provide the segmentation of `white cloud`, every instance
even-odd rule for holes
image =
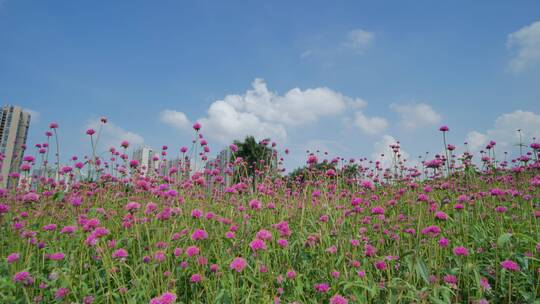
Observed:
[[[392,145],[398,144],[398,142],[395,138],[390,135],[386,134],[378,141],[374,143],[373,148],[373,152],[371,158],[380,162],[383,168],[390,168],[394,166],[393,153],[391,146]],[[410,154],[403,149],[400,144],[399,154],[401,155],[400,160],[407,160],[406,166],[413,166],[417,164],[415,160],[409,160]]]
[[[486,134],[481,133],[477,131],[472,131],[468,133],[466,137],[466,141],[470,150],[473,151],[478,151],[485,147],[488,142],[488,138]]]
[[[387,120],[381,117],[368,117],[364,115],[361,111],[356,112],[354,121],[355,125],[359,127],[362,132],[369,135],[374,135],[379,134],[385,131],[388,126]]]
[[[441,115],[434,111],[431,106],[425,103],[398,104],[394,103],[390,105],[390,109],[399,114],[401,119],[400,124],[404,127],[408,129],[414,129],[420,126],[438,124],[441,120]]]
[[[346,40],[344,43],[345,47],[355,50],[357,52],[361,53],[368,49],[372,44],[375,37],[375,33],[360,29],[356,29],[348,32]]]
[[[198,119],[203,126],[203,131],[206,135],[223,143],[227,143],[235,139],[240,139],[247,135],[252,135],[258,138],[269,137],[283,143],[287,137],[287,128],[302,126],[314,123],[322,118],[337,115],[343,112],[347,107],[352,105],[361,106],[365,105],[365,101],[348,97],[325,87],[320,87],[302,90],[298,88],[294,88],[282,95],[269,91],[263,79],[255,79],[252,84],[252,88],[241,95],[232,94],[225,96],[222,100],[218,100],[211,104],[205,117]]]
[[[507,44],[508,49],[514,49],[515,53],[509,64],[511,71],[518,72],[524,70],[529,67],[534,65],[540,63],[540,20],[533,23],[520,29],[519,30],[508,35]]]
[[[40,119],[40,113],[34,110],[30,109],[23,109],[23,111],[29,113],[30,115],[30,124],[33,124],[31,125],[38,123]],[[1,6],[1,3],[0,4]],[[1,2],[1,0],[0,1]]]
[[[144,138],[140,135],[131,131],[127,131],[109,121],[103,125],[100,137],[98,144],[98,150],[101,151],[109,149],[111,147],[119,147],[121,142],[125,140],[129,142],[131,147],[141,146],[144,142]],[[86,129],[92,128],[97,132],[100,124],[99,120],[90,120],[86,125]]]
[[[238,110],[232,105],[225,101],[221,100],[213,103],[208,110],[208,116],[199,120],[202,124],[204,132],[209,137],[214,138],[223,143],[228,143],[235,139],[241,139],[247,135],[252,135],[259,139],[269,137],[278,141],[284,141],[287,135],[285,128],[282,124],[265,121],[259,116],[252,112],[247,112]]]
[[[527,145],[531,143],[533,137],[540,138],[540,115],[533,112],[518,110],[499,116],[495,121],[493,128],[489,129],[483,133],[476,131],[469,132],[467,136],[467,140],[469,148],[472,152],[477,152],[482,149],[484,149],[489,140],[494,140],[496,143],[496,150],[508,152],[514,154],[518,151],[519,137],[518,129],[521,129],[522,139],[523,143]]]
[[[181,129],[186,129],[190,127],[191,123],[185,114],[182,112],[171,110],[165,110],[160,113],[160,120],[165,123],[171,126]]]

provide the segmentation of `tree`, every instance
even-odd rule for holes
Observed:
[[[301,183],[316,176],[323,175],[327,170],[331,169],[336,170],[336,164],[332,162],[329,162],[325,160],[325,161],[319,163],[315,163],[308,166],[304,166],[297,168],[288,174],[288,178],[289,184],[298,182]]]
[[[258,177],[262,172],[274,169],[278,165],[275,161],[274,150],[268,147],[269,139],[265,139],[259,142],[257,142],[253,136],[247,136],[243,142],[236,140],[234,142],[238,149],[237,151],[233,153],[231,162],[234,162],[236,158],[241,157],[245,166],[243,167],[237,167],[235,171],[235,177],[236,181],[243,177],[252,179],[251,180],[254,192]]]

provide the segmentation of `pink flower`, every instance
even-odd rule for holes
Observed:
[[[191,237],[191,239],[195,241],[196,240],[200,240],[207,239],[208,237],[208,235],[206,231],[201,229],[198,229],[194,231]]]
[[[150,304],[173,304],[176,300],[176,296],[174,293],[170,292],[166,292],[160,296],[152,299],[151,301],[150,299]]]
[[[46,231],[51,231],[56,230],[57,226],[56,224],[50,224],[43,226],[43,230]]]
[[[125,209],[130,212],[138,209],[142,206],[139,203],[135,202],[128,202],[125,206]]]
[[[264,241],[260,239],[256,239],[252,241],[249,246],[253,251],[264,250],[266,249],[266,245]]]
[[[330,288],[329,284],[325,283],[319,283],[314,285],[315,290],[320,293],[324,293],[328,292]]]
[[[139,162],[137,160],[133,159],[131,160],[130,160],[129,164],[131,168],[137,168],[139,166]]]
[[[200,253],[200,249],[198,247],[194,246],[188,246],[185,251],[187,256],[190,257],[197,255]]]
[[[48,255],[48,257],[50,260],[59,261],[64,259],[65,257],[66,256],[62,253],[60,252],[56,252],[58,253],[55,253]]]
[[[201,128],[202,127],[200,123],[198,122],[197,122],[193,124],[193,128],[195,131],[199,131]]]
[[[443,279],[445,280],[443,281],[449,284],[456,284],[457,282],[457,278],[453,275],[447,274],[449,275],[445,275]]]
[[[503,206],[497,206],[495,209],[495,211],[499,213],[503,213],[507,211],[507,208]]]
[[[113,258],[122,260],[127,258],[128,257],[128,253],[125,249],[121,248],[112,253],[112,256]]]
[[[12,263],[19,261],[20,257],[19,253],[13,253],[7,256],[7,262],[11,264]]]
[[[77,229],[77,227],[75,226],[66,226],[61,229],[60,233],[65,234],[69,234],[74,233]]]
[[[489,283],[488,279],[484,277],[483,276],[480,280],[480,284],[483,290],[486,291],[491,290],[491,285]]]
[[[237,257],[231,262],[230,267],[230,268],[240,273],[240,272],[244,271],[243,270],[247,265],[247,263],[245,259],[240,257]]]
[[[18,283],[22,283],[25,285],[31,285],[34,281],[29,272],[23,271],[16,273],[12,278],[13,282]]]
[[[10,208],[9,207],[8,205],[4,204],[0,204],[0,215],[3,214],[8,213]]]
[[[88,129],[86,132],[86,134],[92,136],[94,133],[95,135],[95,130],[93,129]]]
[[[158,297],[152,299],[149,304],[172,304],[176,301],[177,297],[174,293],[167,292],[162,295]]]
[[[453,253],[457,256],[468,256],[469,254],[468,249],[464,247],[460,246],[458,246],[453,249]]]
[[[332,304],[348,304],[348,300],[344,297],[338,294],[337,294],[330,298],[329,303]]]
[[[258,232],[257,231],[256,237],[263,240],[271,240],[272,238],[272,233],[270,231],[263,229]]]
[[[203,216],[203,212],[202,211],[198,209],[194,209],[193,211],[192,209],[191,215],[193,218],[197,218],[197,219],[202,217]]]
[[[376,248],[373,246],[369,244],[366,244],[364,247],[365,250],[364,254],[369,257],[372,256],[374,256],[376,252]]]
[[[327,253],[334,254],[337,252],[337,248],[336,246],[332,246],[330,247],[325,250]]]
[[[288,279],[294,279],[296,276],[297,275],[295,271],[291,270],[287,272],[286,275]]]
[[[421,230],[422,234],[432,236],[432,237],[436,236],[440,234],[441,230],[438,226],[432,225],[433,226],[429,226]]]
[[[442,247],[447,247],[449,243],[449,240],[443,237],[444,238],[439,239],[438,244]]]
[[[154,254],[154,260],[157,262],[162,262],[166,259],[166,255],[165,252],[160,250],[161,251],[156,251]]]
[[[387,266],[385,261],[383,260],[375,262],[375,267],[379,270],[386,270]]]
[[[448,126],[444,125],[440,127],[439,130],[439,131],[444,132],[450,131],[449,130]]]
[[[506,260],[500,263],[500,264],[502,268],[507,270],[510,271],[518,271],[520,270],[520,266],[516,263],[510,260]]]
[[[378,206],[371,208],[371,213],[374,214],[383,214],[385,213],[385,209],[379,206]]]
[[[288,245],[288,240],[286,239],[279,239],[277,242],[280,247],[283,248],[287,247]]]
[[[198,283],[198,282],[202,281],[202,276],[199,274],[193,274],[190,279],[190,282],[194,283]]]
[[[258,200],[254,199],[249,202],[249,204],[250,208],[254,210],[260,210],[262,207],[262,203]]]
[[[435,213],[435,217],[440,220],[446,220],[448,219],[448,215],[444,212],[440,211],[438,211]]]
[[[66,297],[69,293],[69,289],[65,288],[59,288],[55,293],[55,298],[58,299],[62,299]]]

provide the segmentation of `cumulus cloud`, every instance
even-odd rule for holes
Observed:
[[[363,112],[359,111],[355,115],[354,124],[365,134],[370,135],[374,135],[379,134],[384,132],[388,126],[388,123],[386,119],[381,117],[367,117]]]
[[[393,145],[398,144],[398,142],[393,136],[386,134],[378,141],[374,143],[373,148],[373,152],[371,156],[372,159],[380,162],[383,168],[390,168],[394,166],[393,156],[393,152],[390,146]],[[416,164],[414,160],[409,160],[410,154],[406,151],[400,146],[400,150],[401,160],[407,160],[408,167]]]
[[[257,78],[252,82],[252,87],[243,94],[231,94],[212,103],[207,112],[207,116],[197,119],[203,126],[203,130],[206,135],[223,143],[227,143],[235,139],[240,139],[247,135],[252,135],[260,139],[268,137],[281,142],[285,141],[287,137],[287,128],[304,126],[314,123],[322,118],[341,114],[348,106],[360,107],[365,106],[365,101],[345,96],[340,93],[325,87],[321,87],[306,89],[294,88],[281,95],[268,89],[264,80]],[[168,119],[169,125],[173,121],[179,125],[183,125],[188,120],[184,113],[168,110]]]
[[[98,146],[99,144],[98,150],[105,150],[111,147],[118,147],[122,141],[127,140],[132,147],[141,146],[144,142],[144,138],[140,135],[136,133],[129,131],[125,130],[110,121],[103,125]],[[86,129],[92,128],[97,131],[99,128],[100,123],[99,120],[90,120],[86,125]]]
[[[355,29],[347,33],[347,37],[344,43],[345,47],[352,49],[359,53],[361,53],[368,49],[372,44],[376,35],[372,32],[361,29]]]
[[[510,61],[509,66],[512,71],[517,72],[524,70],[529,67],[540,63],[540,21],[536,21],[531,24],[520,29],[519,30],[508,35],[507,40],[507,48],[514,51],[514,56]]]
[[[488,142],[488,138],[486,134],[481,133],[477,131],[472,131],[468,133],[466,137],[466,141],[470,150],[474,151],[478,151],[485,147]]]
[[[515,145],[519,145],[519,134],[517,130],[521,130],[522,138],[524,144],[528,144],[532,142],[532,137],[540,138],[540,115],[529,111],[517,110],[513,112],[504,114],[496,118],[493,128],[492,128],[484,132],[473,131],[468,133],[467,140],[469,148],[472,152],[477,152],[485,147],[489,140],[493,140],[497,143],[496,148],[499,151],[503,151],[515,154],[519,148]]]
[[[420,126],[438,124],[441,120],[441,115],[434,111],[432,107],[425,103],[420,103],[400,104],[392,103],[389,108],[400,115],[400,124],[404,127],[408,129],[414,129]]]
[[[165,110],[160,113],[160,119],[162,122],[174,127],[181,129],[186,129],[190,127],[191,123],[185,114],[182,112],[171,110]]]

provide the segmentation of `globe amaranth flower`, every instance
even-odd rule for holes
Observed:
[[[245,259],[241,257],[237,257],[231,262],[230,267],[231,269],[236,271],[240,273],[241,272],[244,270],[247,265],[247,263]]]
[[[504,261],[500,263],[501,267],[506,270],[511,271],[518,271],[520,270],[520,266],[515,262],[510,260],[504,260]]]

